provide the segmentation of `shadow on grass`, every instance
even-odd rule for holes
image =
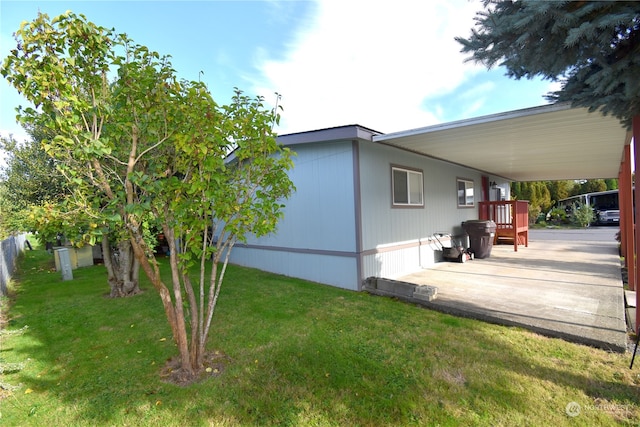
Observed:
[[[232,360],[221,376],[184,389],[161,381],[158,373],[167,359],[176,354],[159,298],[151,288],[138,297],[114,300],[103,297],[108,291],[103,267],[74,270],[75,281],[61,282],[54,272],[28,271],[22,277],[21,293],[12,311],[14,328],[29,324],[29,332],[10,345],[16,358],[31,359],[30,366],[15,376],[34,393],[20,397],[21,405],[3,408],[4,418],[17,424],[68,423],[79,425],[125,424],[130,425],[309,425],[516,424],[567,423],[566,404],[572,401],[593,406],[595,402],[614,402],[628,409],[622,419],[638,422],[638,388],[627,377],[622,356],[541,337],[535,334],[436,313],[393,300],[340,290],[246,269],[230,267],[210,336],[211,347],[225,352]],[[619,419],[605,411],[591,411],[581,415],[586,423],[615,424]]]

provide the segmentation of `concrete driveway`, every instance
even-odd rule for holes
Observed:
[[[396,278],[400,281],[437,287],[437,298],[423,305],[440,311],[499,324],[522,327],[549,336],[620,352],[626,351],[626,329],[623,288],[620,261],[615,235],[618,227],[600,227],[581,230],[530,230],[529,247],[520,246],[516,253],[511,245],[495,245],[489,258],[472,260],[465,263],[443,262],[414,274]]]

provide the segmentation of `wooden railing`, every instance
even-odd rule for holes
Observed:
[[[502,241],[513,241],[514,247],[514,251],[518,251],[518,245],[523,244],[528,247],[528,201],[487,201],[479,202],[479,216],[481,220],[493,220],[496,224],[496,233],[494,243],[499,243]]]

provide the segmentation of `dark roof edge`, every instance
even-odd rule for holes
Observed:
[[[361,139],[371,141],[375,135],[381,135],[381,133],[359,125],[355,124],[353,125],[348,125],[303,132],[281,135],[277,137],[278,142],[283,145],[291,145],[312,143],[319,142],[326,142],[340,140],[346,140]]]

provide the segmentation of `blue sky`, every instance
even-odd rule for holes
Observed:
[[[271,104],[277,91],[282,97],[283,115],[278,132],[284,134],[356,123],[386,133],[545,104],[543,95],[553,88],[544,80],[507,80],[502,69],[486,70],[483,66],[466,61],[454,36],[469,36],[475,13],[482,8],[481,0],[334,0],[312,1],[273,0],[257,1],[14,1],[0,0],[0,57],[4,58],[15,45],[12,35],[22,21],[34,19],[39,11],[53,17],[68,10],[86,15],[90,21],[126,34],[136,42],[160,53],[169,55],[180,78],[205,81],[219,103],[228,103],[236,86],[250,96],[261,95]],[[27,103],[0,76],[0,134],[11,133],[20,140],[25,134],[15,122],[15,107]]]

